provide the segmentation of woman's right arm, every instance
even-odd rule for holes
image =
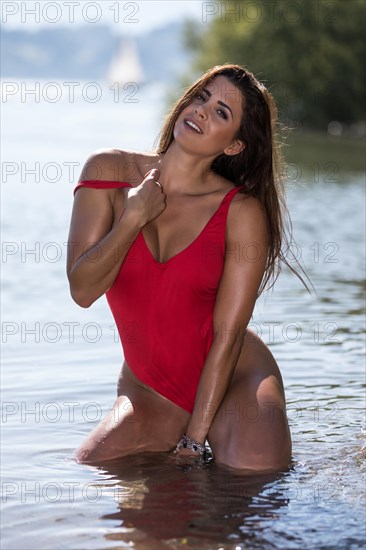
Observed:
[[[129,188],[125,196],[125,209],[118,222],[114,224],[114,215],[113,202],[115,189],[96,189],[83,187],[79,188],[75,195],[68,240],[67,271],[71,295],[75,302],[82,307],[88,307],[101,296],[111,287],[128,252],[130,247],[145,224],[159,215],[165,208],[165,197],[160,187],[155,184],[159,174],[159,170],[152,170],[138,187]],[[93,162],[97,161],[100,167],[103,159],[94,157]],[[103,174],[99,179],[103,180]]]

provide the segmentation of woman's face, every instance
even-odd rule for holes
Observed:
[[[181,112],[176,121],[174,128],[174,138],[185,150],[202,156],[215,158],[223,153],[230,155],[236,154],[244,148],[244,143],[234,138],[240,126],[243,112],[241,91],[228,79],[221,75],[216,77],[200,91],[187,107]]]

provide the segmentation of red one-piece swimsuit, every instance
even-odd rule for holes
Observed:
[[[130,247],[113,284],[106,294],[107,299],[117,326],[125,359],[129,367],[139,380],[186,411],[192,413],[200,375],[213,340],[213,314],[216,296],[224,267],[227,217],[231,200],[241,188],[235,187],[228,192],[203,229],[191,244],[165,262],[159,262],[152,256],[141,230]],[[98,189],[132,187],[130,183],[95,180],[86,180],[78,183],[74,192],[81,187],[89,187]]]

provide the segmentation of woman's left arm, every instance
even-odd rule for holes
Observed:
[[[200,377],[194,409],[185,434],[203,444],[218,409],[228,388],[242,348],[246,328],[251,318],[257,298],[257,293],[265,271],[268,252],[268,238],[265,211],[259,200],[253,197],[244,196],[241,200],[232,200],[228,218],[225,263],[215,303],[213,318],[214,337]]]

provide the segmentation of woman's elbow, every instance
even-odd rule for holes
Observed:
[[[76,304],[83,308],[88,308],[95,302],[97,298],[92,296],[90,292],[85,291],[85,289],[79,289],[75,288],[70,282],[70,293],[73,300]]]
[[[91,298],[87,296],[77,292],[73,292],[71,289],[70,293],[73,300],[76,304],[83,308],[89,308],[94,302],[94,300],[90,299]]]

